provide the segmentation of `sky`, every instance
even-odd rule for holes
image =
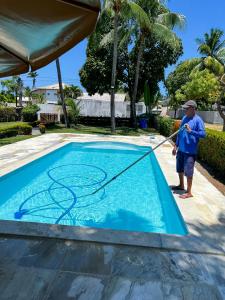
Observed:
[[[225,31],[225,0],[170,0],[168,3],[169,10],[182,14],[186,17],[186,28],[183,30],[176,30],[177,35],[181,38],[183,42],[184,52],[183,56],[179,60],[179,61],[198,56],[197,49],[197,45],[194,39],[203,37],[205,32],[209,32],[211,28],[219,28]],[[86,52],[87,40],[85,40],[60,57],[62,76],[63,82],[80,86],[84,90],[80,84],[79,75],[79,71],[86,59]],[[37,71],[39,75],[37,78],[36,86],[43,86],[53,84],[57,82],[57,77],[55,61],[47,66]],[[25,85],[32,86],[32,80],[28,79],[26,75],[22,75]],[[166,75],[176,67],[174,65],[166,70]]]

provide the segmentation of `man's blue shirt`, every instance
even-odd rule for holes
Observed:
[[[204,123],[202,119],[197,115],[196,114],[192,117],[190,117],[184,116],[181,123],[181,127],[186,124],[190,125],[191,130],[190,134],[186,129],[182,130],[179,132],[177,137],[176,144],[179,149],[178,150],[185,153],[192,154],[197,154],[197,149],[198,143],[200,138],[204,138],[206,136]]]

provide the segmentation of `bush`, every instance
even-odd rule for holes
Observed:
[[[225,171],[225,134],[224,132],[220,132],[215,130],[207,129],[207,135],[205,139],[201,139],[199,145],[199,150],[198,155],[201,160],[205,162],[216,171],[219,175],[224,177]]]
[[[19,134],[20,135],[30,135],[32,131],[32,127],[31,126],[24,123],[16,123],[18,124],[11,125],[7,125],[0,128],[0,138],[10,137],[15,136]]]
[[[19,123],[13,126],[15,127],[13,128],[17,129],[19,135],[31,135],[32,131],[32,126],[29,125],[24,123]]]
[[[23,121],[28,122],[33,122],[37,120],[37,112],[41,109],[37,106],[39,105],[34,104],[31,104],[26,107],[25,106],[22,110],[22,113]]]
[[[0,128],[0,139],[3,138],[4,138],[10,137],[17,136],[18,132],[16,129],[8,128]]]
[[[167,117],[155,116],[153,124],[154,128],[159,131],[160,134],[166,136],[166,137],[170,136],[173,132],[174,121],[171,118]]]
[[[39,129],[41,134],[44,134],[46,130],[46,126],[44,124],[40,123],[39,125]]]
[[[0,106],[0,122],[8,122],[17,120],[17,116],[16,109],[13,107]]]

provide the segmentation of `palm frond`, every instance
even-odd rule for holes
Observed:
[[[165,43],[174,45],[176,43],[177,45],[178,41],[178,40],[175,34],[166,26],[162,24],[158,23],[154,23],[154,25],[152,27],[152,31],[156,38],[160,41]]]
[[[128,4],[130,8],[132,16],[135,18],[141,29],[147,30],[151,30],[151,22],[149,17],[145,11],[137,4],[134,2],[128,2]]]
[[[216,56],[218,60],[222,63],[223,63],[224,66],[225,64],[225,47],[221,48],[217,53]]]
[[[157,19],[158,22],[166,26],[171,29],[175,28],[173,27],[177,27],[181,29],[185,28],[186,20],[185,16],[180,14],[168,12],[169,13],[164,13],[159,15]]]
[[[105,34],[102,39],[99,46],[100,46],[100,48],[110,44],[113,43],[114,33],[114,29],[112,29],[109,33]]]

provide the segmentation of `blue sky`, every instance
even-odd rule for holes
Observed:
[[[198,37],[202,37],[205,32],[209,32],[210,28],[217,27],[225,31],[225,19],[224,15],[225,11],[225,0],[169,0],[168,5],[172,11],[180,13],[186,16],[187,23],[186,28],[182,31],[177,31],[177,35],[182,38],[184,49],[184,54],[179,60],[184,60],[189,58],[198,56],[197,51],[197,46],[195,40]],[[85,61],[86,55],[86,49],[87,41],[85,40],[69,51],[60,58],[63,82],[81,86],[79,79],[79,70]],[[37,71],[39,75],[37,79],[37,86],[49,85],[57,82],[57,76],[55,63],[51,63],[51,64]],[[31,85],[31,80],[26,78],[26,75],[22,75],[26,85]],[[174,65],[165,72],[167,73],[174,69]]]

